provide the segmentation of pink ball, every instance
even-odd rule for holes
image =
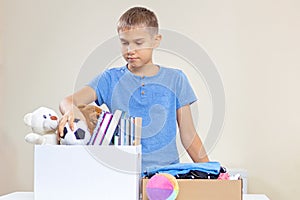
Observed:
[[[169,174],[163,173],[161,174],[157,174],[151,177],[148,182],[146,186],[146,190],[148,198],[151,200],[175,200],[178,194],[179,190],[178,182],[177,181],[175,177]]]

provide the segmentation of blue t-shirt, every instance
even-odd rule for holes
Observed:
[[[142,148],[142,171],[146,170],[148,167],[161,166],[177,163],[179,162],[179,158],[176,143],[177,122],[176,113],[177,109],[185,105],[190,104],[197,100],[192,88],[186,76],[181,70],[163,67],[160,67],[159,71],[156,75],[140,77],[130,72],[126,66],[122,66],[124,67],[108,69],[91,81],[88,85],[94,89],[97,95],[97,102],[99,105],[106,104],[112,113],[117,109],[123,110],[131,116],[142,117],[142,136],[141,140]]]

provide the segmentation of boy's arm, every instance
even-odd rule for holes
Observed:
[[[67,122],[69,123],[71,129],[75,128],[74,127],[73,121],[75,117],[83,120],[85,119],[83,115],[77,107],[78,105],[85,104],[89,104],[95,101],[97,97],[96,92],[91,87],[87,86],[84,87],[73,94],[66,97],[62,100],[59,106],[60,111],[63,115],[59,123],[58,132],[59,136],[63,136],[63,131],[64,127]]]
[[[183,106],[177,110],[177,121],[180,133],[181,142],[194,162],[208,162],[209,160],[201,140],[196,131],[193,123],[191,111],[189,105],[184,105],[186,106]]]

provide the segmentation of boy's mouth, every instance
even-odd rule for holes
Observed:
[[[128,61],[134,61],[138,59],[139,58],[133,57],[127,57]]]

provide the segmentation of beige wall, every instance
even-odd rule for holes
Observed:
[[[248,185],[249,193],[265,193],[273,200],[295,199],[300,193],[296,187],[298,183],[300,129],[299,121],[300,111],[299,78],[300,26],[299,1],[287,0],[242,1],[238,0],[220,1],[181,1],[173,0],[171,5],[166,1],[139,1],[135,4],[130,1],[119,1],[109,4],[103,1],[70,1],[64,0],[44,1],[32,0],[28,1],[2,0],[0,8],[4,23],[0,25],[1,41],[4,51],[0,51],[0,89],[1,95],[0,104],[1,108],[0,133],[0,194],[22,190],[33,191],[33,146],[25,143],[23,137],[30,131],[23,123],[24,114],[42,105],[54,108],[58,112],[58,103],[66,95],[72,92],[75,81],[82,64],[88,56],[98,45],[115,35],[116,20],[122,12],[132,5],[144,5],[152,9],[157,13],[162,28],[174,30],[184,34],[192,39],[203,47],[216,64],[224,83],[226,98],[226,118],[222,135],[209,156],[213,160],[217,160],[229,168],[243,168],[248,170]],[[203,105],[199,101],[197,110],[204,111],[204,122],[209,122],[210,110],[205,108],[209,103]],[[205,137],[206,123],[198,128],[200,135]],[[197,91],[201,90],[200,86],[192,81],[193,86]],[[207,99],[208,92],[204,90],[203,97]],[[174,61],[165,59],[165,64]]]

